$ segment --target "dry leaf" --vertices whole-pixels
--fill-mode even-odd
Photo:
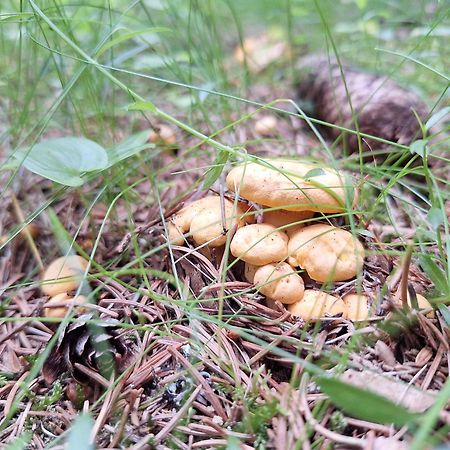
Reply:
[[[424,412],[433,405],[437,394],[432,391],[422,391],[415,387],[382,375],[368,370],[364,370],[360,372],[350,369],[342,373],[341,380],[359,388],[366,389],[408,409],[410,412]]]

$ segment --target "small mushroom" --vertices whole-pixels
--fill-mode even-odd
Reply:
[[[286,234],[277,230],[272,225],[264,224],[252,224],[238,229],[233,238],[230,245],[230,250],[233,255],[248,263],[260,266],[275,262],[279,262],[286,258],[287,254],[287,246],[288,238]]]
[[[326,316],[335,316],[345,313],[345,305],[342,299],[328,294],[322,291],[312,290],[305,290],[303,297],[300,301],[288,305],[287,309],[292,315],[300,317],[305,320],[316,320]]]
[[[255,123],[255,132],[260,135],[268,137],[276,135],[277,131],[278,125],[277,119],[273,116],[267,116],[267,115],[258,119]]]
[[[226,179],[228,188],[248,200],[253,201],[262,205],[296,211],[310,211],[328,213],[341,212],[345,210],[346,198],[346,187],[344,183],[344,176],[331,169],[312,164],[294,160],[284,160],[272,159],[259,163],[251,162],[236,167],[230,171]],[[349,192],[354,191],[351,185]],[[353,197],[348,200],[353,201]]]
[[[225,233],[235,225],[241,226],[247,221],[251,221],[251,216],[242,217],[246,211],[245,207],[239,202],[236,207],[234,203],[225,198],[223,201],[223,208],[220,196],[208,196],[186,205],[177,213],[171,217],[168,227],[168,237],[172,244],[177,245],[183,245],[186,233],[190,232],[195,242],[199,245],[210,242],[209,246],[222,246],[226,241],[226,237]],[[225,219],[225,231],[223,225],[223,219]]]
[[[333,281],[344,281],[353,278],[362,269],[364,258],[364,249],[362,245],[350,232],[325,224],[315,224],[301,229],[292,234],[289,241],[288,248],[289,256],[296,261],[298,265],[304,269],[312,279],[320,282]],[[292,259],[288,260],[292,264]]]
[[[276,228],[282,228],[282,231],[285,231],[290,237],[292,233],[304,227],[306,225],[303,223],[298,223],[305,221],[312,218],[315,212],[309,211],[289,211],[281,209],[276,210],[272,210],[264,211],[263,216],[263,223],[266,223],[272,225]]]
[[[176,134],[173,129],[169,126],[164,124],[163,123],[150,132],[149,138],[149,142],[154,143],[160,143],[168,145],[174,145],[177,141]]]
[[[345,304],[345,309],[344,318],[353,321],[362,321],[367,319],[369,315],[368,298],[365,294],[350,293],[344,296],[343,300]]]
[[[52,297],[44,306],[44,316],[48,318],[64,318],[68,310],[68,306],[61,306],[62,303],[66,303],[73,302],[73,304],[77,306],[88,303],[88,301],[86,297],[82,295],[78,295],[74,297],[69,295],[66,293],[61,293]],[[84,308],[80,308],[79,312],[81,313],[84,312]]]
[[[284,304],[290,304],[298,301],[303,298],[304,288],[304,284],[302,279],[292,268],[289,264],[283,262],[276,264],[270,264],[257,268],[254,274],[254,282],[261,293],[270,299],[279,301]]]
[[[78,289],[83,279],[84,273],[88,265],[88,261],[77,255],[71,255],[58,258],[51,263],[44,272],[42,279],[43,283],[41,287],[43,293],[52,297],[58,294],[69,292]]]
[[[435,318],[435,313],[432,306],[428,300],[422,295],[416,293],[417,304],[419,308],[419,310],[428,309],[432,308],[430,309],[432,310],[427,313],[426,312],[426,317],[431,318]],[[408,293],[407,298],[407,302],[410,307],[410,308],[414,309],[409,292]]]

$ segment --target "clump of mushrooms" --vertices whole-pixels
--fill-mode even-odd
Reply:
[[[248,218],[248,206],[243,207],[241,203],[216,196],[209,196],[187,205],[169,220],[169,239],[172,244],[182,245],[186,238],[190,236],[197,245],[223,246],[231,233],[230,252],[237,259],[245,262],[244,277],[265,297],[269,306],[277,301],[286,305],[291,314],[307,320],[315,320],[325,317],[342,316],[345,320],[358,321],[368,320],[369,314],[369,296],[363,293],[347,293],[341,298],[317,289],[317,283],[331,284],[351,280],[358,276],[363,268],[365,253],[363,245],[353,233],[342,228],[324,222],[325,214],[345,212],[355,203],[356,191],[350,178],[336,170],[296,160],[267,159],[240,165],[232,169],[225,178],[227,186],[236,196],[263,208],[263,215],[253,224]],[[421,309],[430,306],[417,296]],[[311,284],[305,290],[305,281]]]
[[[83,280],[85,271],[88,266],[88,261],[77,255],[71,255],[58,258],[49,264],[42,277],[41,291],[52,298],[44,305],[44,313],[45,317],[60,318],[64,317],[70,304],[79,305],[87,303],[87,298],[82,295],[72,296],[71,292],[78,290]]]

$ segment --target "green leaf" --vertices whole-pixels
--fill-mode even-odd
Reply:
[[[447,106],[433,114],[425,124],[425,128],[428,130],[434,126],[443,119],[446,115],[450,113],[450,106]]]
[[[219,178],[229,157],[229,152],[224,150],[220,151],[213,164],[206,173],[205,178],[203,184],[203,189],[207,189],[213,185],[215,181]]]
[[[30,442],[33,436],[33,434],[29,431],[24,432],[24,433],[17,437],[4,448],[4,450],[25,450]]]
[[[428,141],[425,139],[420,139],[413,142],[410,146],[410,150],[411,154],[417,154],[423,158],[427,153],[427,147]]]
[[[356,387],[333,378],[323,377],[319,377],[316,381],[322,391],[329,396],[333,403],[347,413],[357,418],[377,423],[386,424],[394,424],[401,426],[409,423],[420,416],[410,413],[406,409],[375,393]]]
[[[157,110],[156,106],[151,102],[149,101],[139,101],[128,105],[127,109],[130,111],[149,111],[155,113]]]
[[[135,155],[144,149],[153,148],[154,145],[148,143],[149,133],[148,129],[147,130],[132,135],[115,146],[107,150],[108,158],[108,167],[110,167],[125,159]]]
[[[69,435],[67,441],[66,450],[94,450],[94,445],[90,441],[90,437],[94,422],[89,413],[82,413],[74,422],[70,430],[69,431]]]
[[[434,230],[438,230],[439,226],[443,224],[445,219],[445,215],[441,208],[433,207],[428,211],[427,217]]]
[[[109,49],[120,43],[138,36],[150,33],[155,33],[168,32],[172,31],[168,28],[160,27],[155,27],[139,30],[131,31],[123,34],[113,39],[108,41],[102,47],[97,54],[97,58]]]
[[[419,262],[421,267],[433,283],[437,291],[441,294],[450,294],[450,287],[447,279],[445,274],[441,268],[437,265],[431,256],[432,255],[423,254],[419,256]]]
[[[325,175],[325,172],[320,168],[315,168],[310,170],[302,177],[306,180],[315,177],[323,175]]]
[[[15,158],[19,160],[23,160],[23,165],[29,170],[39,175],[67,186],[80,186],[84,183],[83,175],[90,172],[102,170],[106,168],[108,164],[108,158],[105,149],[98,144],[90,140],[76,137],[66,137],[62,138],[49,139],[33,146],[29,152],[22,149],[15,152]]]

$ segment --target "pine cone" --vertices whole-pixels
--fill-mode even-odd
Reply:
[[[362,72],[344,65],[343,70],[348,93],[350,97],[354,112],[357,116],[360,132],[368,134],[396,143],[407,145],[421,137],[421,129],[414,111],[424,123],[428,114],[427,106],[413,93],[402,88],[393,81],[384,77]],[[354,130],[355,126],[345,85],[343,81],[340,66],[334,61],[329,62],[327,58],[322,56],[312,56],[304,59],[303,65],[310,69],[310,74],[299,84],[299,91],[301,98],[312,101],[317,118],[327,122]],[[384,148],[388,145],[375,140],[363,138],[363,150]],[[350,151],[358,151],[358,140],[356,134],[347,133],[345,139]],[[335,128],[327,127],[331,136],[336,139],[342,132]]]
[[[104,320],[100,323],[90,323],[94,318],[93,314],[84,314],[77,319],[77,321],[67,326],[60,336],[43,366],[42,373],[46,383],[51,384],[62,374],[67,371],[80,383],[93,382],[76,367],[77,363],[88,367],[108,379],[115,370],[119,371],[129,363],[134,352],[129,344],[119,335],[120,329],[117,325],[119,322],[115,320]]]

